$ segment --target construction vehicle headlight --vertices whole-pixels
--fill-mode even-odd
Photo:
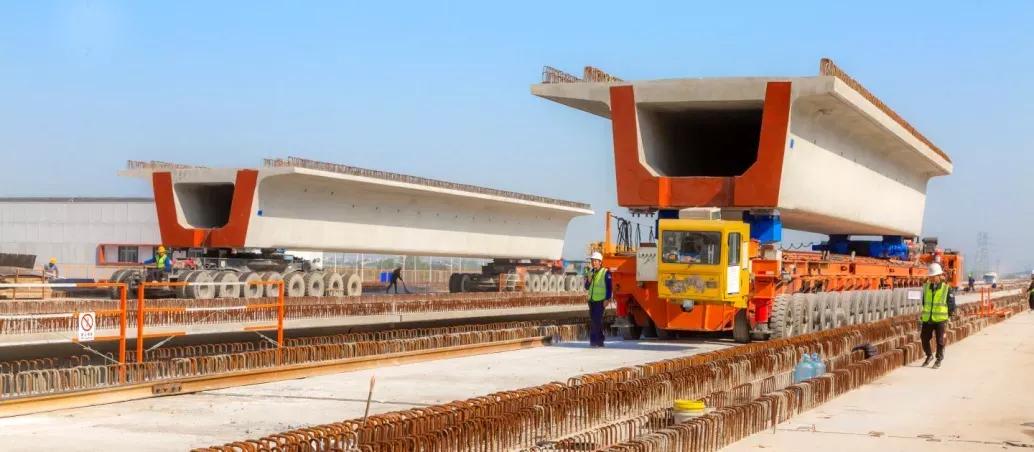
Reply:
[[[686,312],[690,312],[695,306],[695,302],[692,300],[682,300],[681,306],[683,311]]]

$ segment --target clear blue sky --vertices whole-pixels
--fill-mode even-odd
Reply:
[[[0,6],[0,195],[149,195],[146,185],[114,175],[127,159],[153,159],[218,166],[255,166],[264,157],[292,155],[590,202],[599,213],[616,206],[609,122],[529,95],[544,63],[574,72],[591,63],[625,79],[733,75],[812,75],[821,56],[830,56],[952,156],[957,173],[930,182],[924,234],[941,236],[944,245],[974,252],[978,230],[991,233],[993,258],[1006,270],[1034,268],[1030,235],[1034,221],[1034,157],[1030,132],[1034,126],[1034,3],[1028,2],[724,2],[477,2],[440,4],[376,2],[179,2],[167,7],[156,2],[68,1],[1,1]],[[582,217],[571,225],[567,255],[581,255],[586,241],[599,239],[602,220]]]

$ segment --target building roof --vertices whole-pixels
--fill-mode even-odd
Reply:
[[[149,203],[153,202],[153,198],[141,197],[0,197],[0,203],[112,203],[116,202],[129,203]]]

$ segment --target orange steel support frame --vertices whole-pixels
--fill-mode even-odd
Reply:
[[[96,337],[94,341],[98,342],[103,341],[118,340],[118,349],[119,381],[124,383],[125,377],[126,349],[127,323],[127,293],[128,289],[126,283],[99,282],[97,283],[67,283],[51,284],[47,283],[17,284],[11,289],[16,289],[16,287],[37,287],[41,288],[60,287],[83,288],[117,288],[119,292],[119,336],[102,336]],[[78,343],[78,338],[72,338],[72,341]],[[78,312],[74,312],[73,315],[78,319]],[[0,284],[1,288],[6,284]]]
[[[185,332],[167,332],[159,333],[149,336],[144,333],[146,312],[177,311],[183,310],[185,308],[146,308],[144,295],[146,287],[184,287],[193,284],[185,282],[172,282],[150,281],[138,284],[137,297],[137,324],[136,347],[136,362],[140,363],[144,361],[144,339],[151,337],[167,337],[185,335]],[[284,344],[284,329],[283,325],[285,314],[285,288],[282,280],[275,281],[251,281],[246,284],[253,285],[277,285],[277,323],[275,327],[277,334],[276,344],[278,348],[282,348]],[[245,309],[256,309],[274,307],[272,304],[245,305]],[[244,328],[247,331],[266,329],[272,329],[265,326],[253,328]],[[123,311],[122,322],[125,326],[125,311]],[[123,296],[123,305],[126,300]],[[121,347],[124,349],[124,342]],[[123,332],[123,341],[125,336]]]

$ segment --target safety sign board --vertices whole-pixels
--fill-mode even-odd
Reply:
[[[908,294],[908,299],[911,300],[919,300],[922,298],[921,293],[920,291],[909,291]]]
[[[94,312],[81,312],[78,316],[78,341],[92,341],[95,339],[96,319]]]

